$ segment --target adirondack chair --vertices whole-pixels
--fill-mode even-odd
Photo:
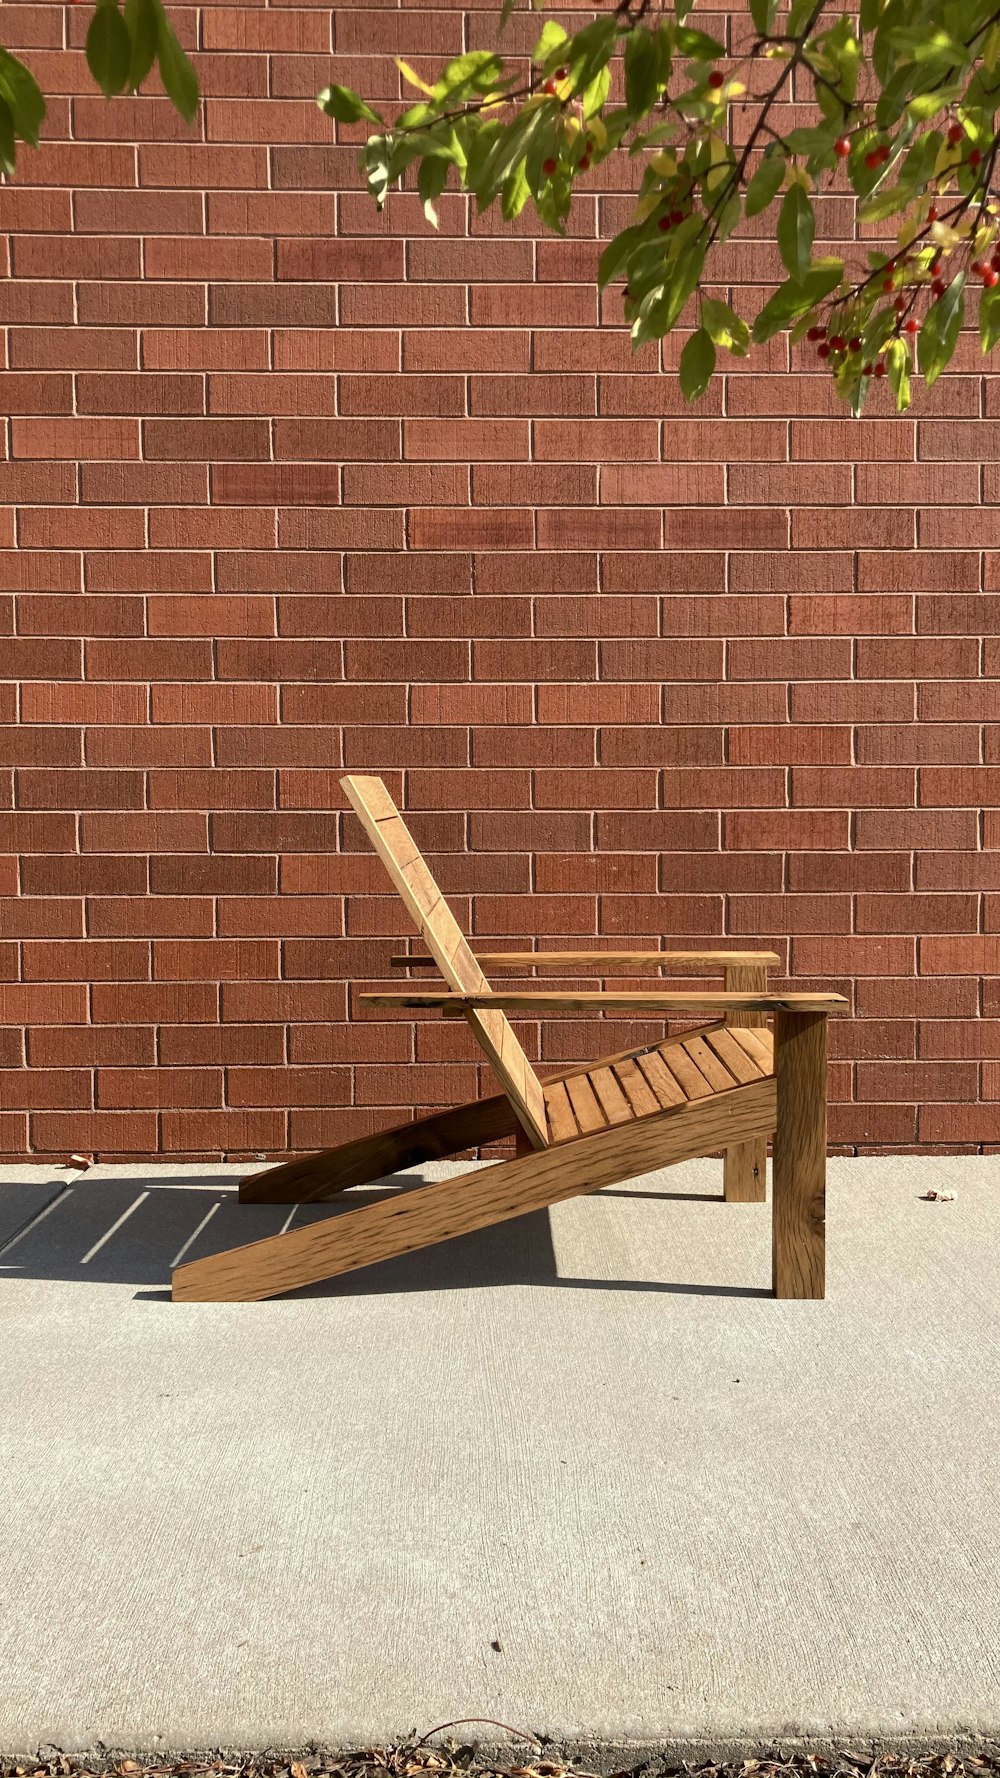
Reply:
[[[394,1009],[429,1009],[466,1020],[496,1074],[502,1093],[256,1173],[240,1183],[241,1202],[310,1204],[417,1164],[515,1135],[516,1154],[485,1167],[388,1196],[383,1201],[176,1267],[171,1285],[174,1300],[253,1300],[267,1298],[641,1175],[654,1168],[724,1150],[726,1201],[764,1201],[766,1137],[773,1131],[773,1292],[782,1299],[823,1297],[827,1014],[846,1003],[839,994],[768,994],[765,970],[780,959],[768,952],[569,952],[473,953],[380,778],[345,777],[343,787],[427,947],[430,956],[393,958],[401,966],[437,965],[446,988],[361,993],[359,1001]],[[647,1046],[539,1079],[505,1016],[604,1010],[684,1017],[704,1015],[709,1022]],[[678,973],[724,972],[724,992],[492,990],[483,969],[553,969],[570,976],[668,969]]]

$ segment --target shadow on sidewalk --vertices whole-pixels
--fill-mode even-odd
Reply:
[[[53,1179],[45,1188],[25,1183],[1,1184],[0,1277],[136,1285],[139,1301],[167,1300],[171,1271],[177,1263],[277,1235],[286,1229],[345,1214],[425,1183],[420,1174],[410,1173],[382,1189],[353,1189],[339,1199],[308,1206],[240,1204],[236,1187],[211,1176],[102,1178],[84,1176],[68,1183]],[[559,1277],[548,1210],[540,1210],[290,1293],[290,1299],[533,1284],[579,1289],[654,1291],[702,1295],[770,1296],[769,1290],[672,1282]],[[696,1202],[722,1202],[711,1194],[651,1191],[636,1187],[602,1195]]]

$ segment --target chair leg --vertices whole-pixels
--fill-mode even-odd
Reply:
[[[827,1015],[778,1011],[775,1023],[775,1066],[777,1097],[777,1118],[773,1149],[773,1288],[777,1298],[822,1299],[825,1293],[825,1189],[826,1157]]]
[[[724,1195],[726,1203],[759,1203],[766,1200],[766,1139],[759,1138],[726,1150],[724,1156]]]

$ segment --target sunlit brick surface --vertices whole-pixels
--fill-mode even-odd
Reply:
[[[476,1092],[482,1073],[464,1026],[348,1019],[348,981],[381,977],[408,926],[337,787],[342,768],[383,773],[462,920],[478,942],[695,942],[776,948],[796,985],[841,989],[853,1008],[832,1030],[831,1140],[861,1149],[1000,1145],[1000,649],[997,390],[968,337],[948,374],[901,419],[889,414],[884,387],[861,423],[842,416],[815,361],[775,340],[687,410],[651,347],[633,361],[616,291],[596,296],[597,242],[629,217],[627,162],[593,170],[566,240],[542,239],[446,195],[435,235],[413,193],[394,194],[381,221],[362,189],[352,142],[337,142],[311,95],[331,78],[398,101],[397,53],[427,74],[445,54],[492,41],[496,4],[172,7],[207,96],[193,131],[157,95],[108,103],[94,94],[80,51],[86,8],[5,3],[0,34],[31,61],[52,98],[46,142],[0,195],[12,275],[1,285],[6,436],[0,471],[3,655],[0,885],[7,896],[0,950],[0,1146],[5,1154],[268,1154],[322,1144]],[[568,1021],[521,1029],[541,1061],[581,1060],[658,1034],[656,1023]],[[780,274],[761,221],[719,257],[737,304]],[[850,239],[852,206],[836,193],[818,203],[827,242]],[[527,51],[538,26],[526,13],[509,27],[515,53]]]

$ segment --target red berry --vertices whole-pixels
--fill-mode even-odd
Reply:
[[[826,338],[827,330],[824,326],[814,325],[808,329],[806,338],[810,341],[814,343]]]
[[[817,356],[824,360],[829,357],[831,350],[831,344],[825,341],[817,347]]]
[[[579,163],[579,170],[582,172],[588,171],[590,164],[590,158],[588,153],[582,157]]]
[[[873,374],[874,368],[872,364],[867,364],[862,367],[862,375],[866,377],[871,377]]]
[[[546,80],[543,86],[543,91],[546,95],[555,96],[556,92],[556,85],[554,80],[550,78]]]
[[[722,72],[715,70],[708,76],[708,86],[714,90],[720,90],[725,84],[725,77]]]
[[[543,163],[543,172],[548,176],[553,175],[557,169],[557,163],[554,158],[549,157]]]
[[[834,152],[837,157],[842,159],[847,157],[850,152],[850,141],[845,135],[836,140],[834,144]]]
[[[857,352],[861,350],[862,341],[860,336],[855,336],[849,340],[849,349],[853,352]]]
[[[886,373],[886,369],[884,361],[880,360],[875,364],[873,373],[876,378],[880,378],[884,377]]]
[[[568,77],[568,71],[566,67],[560,67],[555,72],[555,79],[561,81]]]
[[[929,268],[932,275],[935,276],[940,272],[942,262],[939,254],[932,261]]]
[[[935,278],[931,287],[933,296],[938,299],[943,296],[945,290],[945,286],[943,282],[940,278]]]
[[[956,145],[962,141],[964,136],[964,129],[960,124],[954,123],[949,128],[947,134],[947,142],[951,145]]]
[[[938,218],[938,211],[935,205],[931,205],[928,210],[926,219],[928,223],[934,223]]]
[[[865,165],[871,170],[876,169],[881,163],[881,156],[879,150],[869,151],[865,156]]]
[[[846,340],[843,335],[837,334],[831,338],[830,343],[831,347],[837,351],[843,351],[846,346]]]
[[[982,156],[980,149],[974,148],[970,153],[968,157],[968,163],[971,168],[975,169],[981,164]]]
[[[981,261],[976,261],[971,264],[970,269],[973,275],[981,277],[986,269],[985,264]]]
[[[983,283],[986,288],[994,288],[1000,281],[1000,272],[991,268],[983,274]]]
[[[894,287],[894,282],[891,276],[884,279],[882,287],[884,292],[891,292]]]
[[[894,307],[897,314],[902,314],[907,305],[904,297],[900,296],[895,300]]]
[[[669,216],[661,216],[658,221],[658,229],[663,232],[669,231],[671,224]]]
[[[905,322],[905,330],[908,334],[913,335],[917,334],[919,330],[919,323],[916,319],[912,317]]]
[[[670,214],[670,221],[672,225],[677,226],[685,220],[685,216],[683,211],[679,209],[675,209]]]

